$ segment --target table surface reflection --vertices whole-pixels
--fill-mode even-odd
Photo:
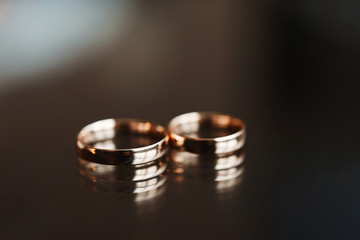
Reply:
[[[346,33],[346,28],[333,27],[325,28],[309,9],[295,4],[259,5],[246,1],[221,1],[211,4],[161,1],[162,4],[144,3],[133,14],[121,37],[101,53],[93,53],[81,64],[73,62],[45,73],[0,82],[0,131],[1,135],[0,184],[0,239],[273,239],[359,239],[359,170],[359,110],[358,87],[351,79],[359,78],[357,40],[352,42]],[[212,165],[198,166],[187,157],[172,152],[176,164],[169,166],[156,180],[128,186],[83,178],[79,172],[75,144],[76,133],[84,126],[94,121],[114,117],[123,117],[147,119],[166,126],[169,120],[179,114],[198,110],[224,112],[243,119],[247,126],[247,143],[243,154],[220,160],[212,160]],[[301,18],[294,9],[298,10],[310,19]]]

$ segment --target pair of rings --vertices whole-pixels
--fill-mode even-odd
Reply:
[[[225,114],[210,112],[193,112],[180,115],[172,119],[168,126],[168,130],[164,127],[158,124],[144,120],[119,118],[102,120],[89,124],[82,129],[77,136],[77,150],[80,157],[94,163],[115,165],[124,163],[133,165],[149,163],[164,156],[167,150],[169,145],[180,150],[200,154],[214,154],[218,155],[231,153],[241,148],[245,142],[245,125],[242,120]],[[116,146],[113,141],[116,137],[122,135],[146,135],[153,140],[146,143],[145,146],[141,146],[130,148]],[[208,137],[204,131],[208,131],[216,137]]]

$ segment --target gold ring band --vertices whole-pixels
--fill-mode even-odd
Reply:
[[[246,136],[245,135],[245,125],[242,120],[239,119],[226,114],[211,112],[191,112],[176,117],[171,120],[168,126],[171,144],[176,148],[180,150],[201,154],[225,154],[233,152],[239,149],[244,145]],[[205,137],[199,137],[198,134],[200,130],[205,128],[212,129],[218,129],[226,131],[227,133],[213,138]]]
[[[133,119],[127,119],[119,118],[117,119],[108,119],[97,121],[86,126],[81,130],[77,136],[77,149],[79,157],[92,162],[103,164],[144,164],[155,160],[163,156],[167,150],[168,142],[168,136],[166,130],[163,126],[145,120]],[[153,141],[149,145],[132,148],[117,148],[113,142],[116,137],[122,135],[144,135],[153,139]],[[110,142],[111,147],[102,146],[100,143],[106,142],[106,141]]]

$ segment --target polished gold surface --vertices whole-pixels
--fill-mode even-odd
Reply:
[[[145,164],[161,157],[165,154],[168,144],[168,137],[165,128],[160,125],[145,120],[131,119],[125,119],[119,118],[117,119],[109,119],[97,121],[86,126],[80,131],[77,137],[77,150],[79,157],[88,161],[101,164],[120,164],[124,163],[129,164]],[[136,138],[137,145],[129,144],[121,140],[123,136],[130,138]]]
[[[211,112],[193,112],[189,113],[183,114],[172,119],[168,126],[171,144],[177,149],[190,152],[202,154],[225,154],[233,152],[241,148],[245,143],[245,125],[242,120],[239,119],[226,114]]]

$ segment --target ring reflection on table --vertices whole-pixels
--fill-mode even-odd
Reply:
[[[164,174],[154,177],[150,179],[139,181],[122,181],[106,180],[95,177],[91,177],[87,175],[83,172],[79,171],[81,178],[86,184],[89,187],[94,191],[110,193],[128,194],[135,193],[135,194],[142,193],[158,188],[164,185],[168,177]]]
[[[244,162],[245,155],[243,150],[239,150],[231,154],[223,155],[206,155],[196,154],[184,151],[172,150],[170,154],[172,161],[177,167],[183,166],[188,167],[197,167],[210,168],[214,170],[222,170],[227,169],[238,166]]]
[[[165,172],[167,165],[166,157],[163,157],[155,161],[148,163],[136,165],[122,164],[115,165],[101,164],[91,162],[79,157],[78,160],[78,170],[82,172],[90,178],[95,176],[97,179],[119,181],[140,181],[152,178],[157,176]]]
[[[170,151],[171,167],[170,166],[171,172],[178,175],[175,179],[178,181],[182,181],[186,179],[208,181],[214,182],[216,186],[216,190],[222,191],[220,190],[228,189],[236,185],[241,181],[244,170],[243,163],[245,159],[245,155],[243,150],[239,150],[230,155],[204,155],[175,150],[174,149]]]
[[[126,194],[135,194],[134,202],[139,202],[151,199],[157,196],[161,193],[160,188],[163,188],[167,179],[166,171],[168,164],[167,165],[168,158],[164,156],[156,161],[144,164],[138,165],[121,164],[117,165],[111,165],[94,163],[78,157],[78,172],[82,181],[94,191],[109,193]]]

